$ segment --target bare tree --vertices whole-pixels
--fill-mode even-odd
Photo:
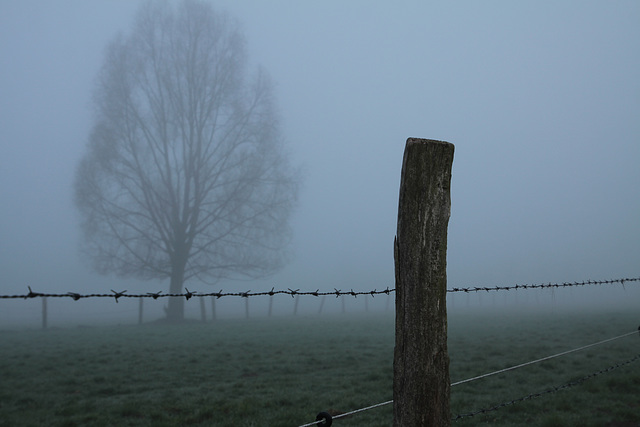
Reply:
[[[75,201],[81,215],[86,253],[90,255],[98,272],[145,279],[170,278],[169,293],[180,293],[186,280],[197,278],[212,283],[220,279],[238,276],[263,277],[282,267],[290,234],[288,223],[297,195],[296,171],[291,166],[281,138],[272,97],[272,86],[264,72],[258,71],[255,78],[248,79],[244,39],[235,21],[199,1],[184,1],[175,9],[169,3],[149,1],[139,11],[132,32],[126,36],[120,35],[108,46],[103,66],[97,78],[94,96],[95,118],[86,153],[78,165],[75,182]],[[183,298],[170,298],[166,316],[171,320],[184,319]]]

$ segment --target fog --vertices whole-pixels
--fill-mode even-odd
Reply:
[[[302,167],[304,177],[294,218],[290,262],[282,271],[266,280],[222,283],[215,287],[188,281],[187,288],[204,292],[284,289],[319,290],[379,290],[394,286],[393,251],[402,155],[407,137],[441,139],[455,144],[448,246],[448,281],[450,287],[504,285],[637,277],[640,248],[640,25],[640,4],[636,1],[476,2],[262,1],[214,1],[214,6],[235,16],[243,26],[252,65],[262,65],[273,78],[285,136],[294,162]],[[139,1],[27,1],[0,1],[0,294],[25,294],[29,285],[36,292],[109,293],[110,289],[144,293],[168,290],[168,282],[145,282],[96,275],[79,254],[80,226],[72,195],[73,175],[85,148],[91,124],[91,94],[106,44],[122,31],[129,31]],[[558,290],[554,294],[525,291],[518,298],[543,306],[554,301],[615,305],[639,297],[638,283],[626,285]],[[2,300],[2,321],[30,310],[39,313],[39,301]],[[507,305],[506,296],[459,297],[452,300],[456,307],[477,303]],[[127,316],[135,321],[138,302],[101,301],[104,310],[132,310]],[[294,310],[290,296],[277,299],[281,313]],[[144,313],[160,313],[163,302],[148,301]],[[244,300],[233,301],[233,314],[244,316]],[[87,308],[96,302],[83,300],[64,305]],[[317,302],[303,302],[309,311],[317,311]],[[362,309],[362,296],[349,303]],[[374,302],[383,310],[386,295]]]

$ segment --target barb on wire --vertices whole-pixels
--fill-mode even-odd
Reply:
[[[32,287],[28,286],[29,292],[26,296],[24,296],[25,299],[30,298],[32,298],[40,296],[41,294],[34,293],[31,288]]]
[[[115,302],[118,303],[118,299],[123,296],[128,291],[126,290],[125,290],[121,292],[117,292],[112,289],[111,290],[114,295],[110,295],[115,298]]]
[[[504,407],[512,405],[519,402],[536,398],[544,395],[553,393],[575,386],[579,385],[590,379],[634,362],[640,358],[640,354],[630,359],[580,378],[559,386],[555,386],[544,391],[530,394],[510,401],[504,402],[489,408],[485,408],[472,412],[458,415],[452,419],[456,421],[462,418],[471,417],[500,409]]]
[[[77,293],[69,292],[68,295],[74,299],[76,301],[83,297],[81,295]]]
[[[198,292],[190,292],[185,286],[186,293],[184,294],[183,295],[187,301]]]

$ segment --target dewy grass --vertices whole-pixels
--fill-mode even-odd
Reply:
[[[154,325],[0,332],[0,426],[112,426],[172,426],[176,425],[229,426],[295,426],[313,421],[320,410],[342,413],[392,399],[394,328],[393,314],[324,317],[299,317],[218,321],[210,324]],[[449,345],[452,382],[539,358],[637,329],[638,318],[631,312],[598,314],[512,315],[481,312],[465,313],[458,310],[449,314]],[[539,426],[570,425],[601,426],[611,422],[640,423],[640,362],[596,377],[576,387],[457,421],[458,425],[516,425]],[[636,335],[604,345],[495,376],[452,387],[452,414],[472,412],[571,381],[639,354],[640,341]],[[388,426],[392,424],[392,404],[336,420],[336,426]]]

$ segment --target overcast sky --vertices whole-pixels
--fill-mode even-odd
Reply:
[[[393,243],[396,227],[399,180],[406,137],[438,138],[455,144],[448,249],[449,286],[552,282],[640,276],[640,3],[636,1],[388,1],[213,1],[213,5],[238,18],[245,31],[252,65],[262,64],[274,80],[284,133],[295,162],[303,166],[305,178],[293,224],[292,261],[286,269],[263,283],[224,284],[225,289],[298,288],[305,290],[366,289],[393,287]],[[93,292],[136,287],[135,282],[97,276],[79,257],[79,218],[72,202],[72,183],[76,165],[84,151],[91,123],[91,91],[107,43],[120,31],[128,31],[139,2],[127,0],[0,1],[0,293],[23,293],[28,285],[41,292]],[[168,281],[138,287],[142,291],[168,290]],[[207,291],[215,290],[196,283],[186,285]]]

